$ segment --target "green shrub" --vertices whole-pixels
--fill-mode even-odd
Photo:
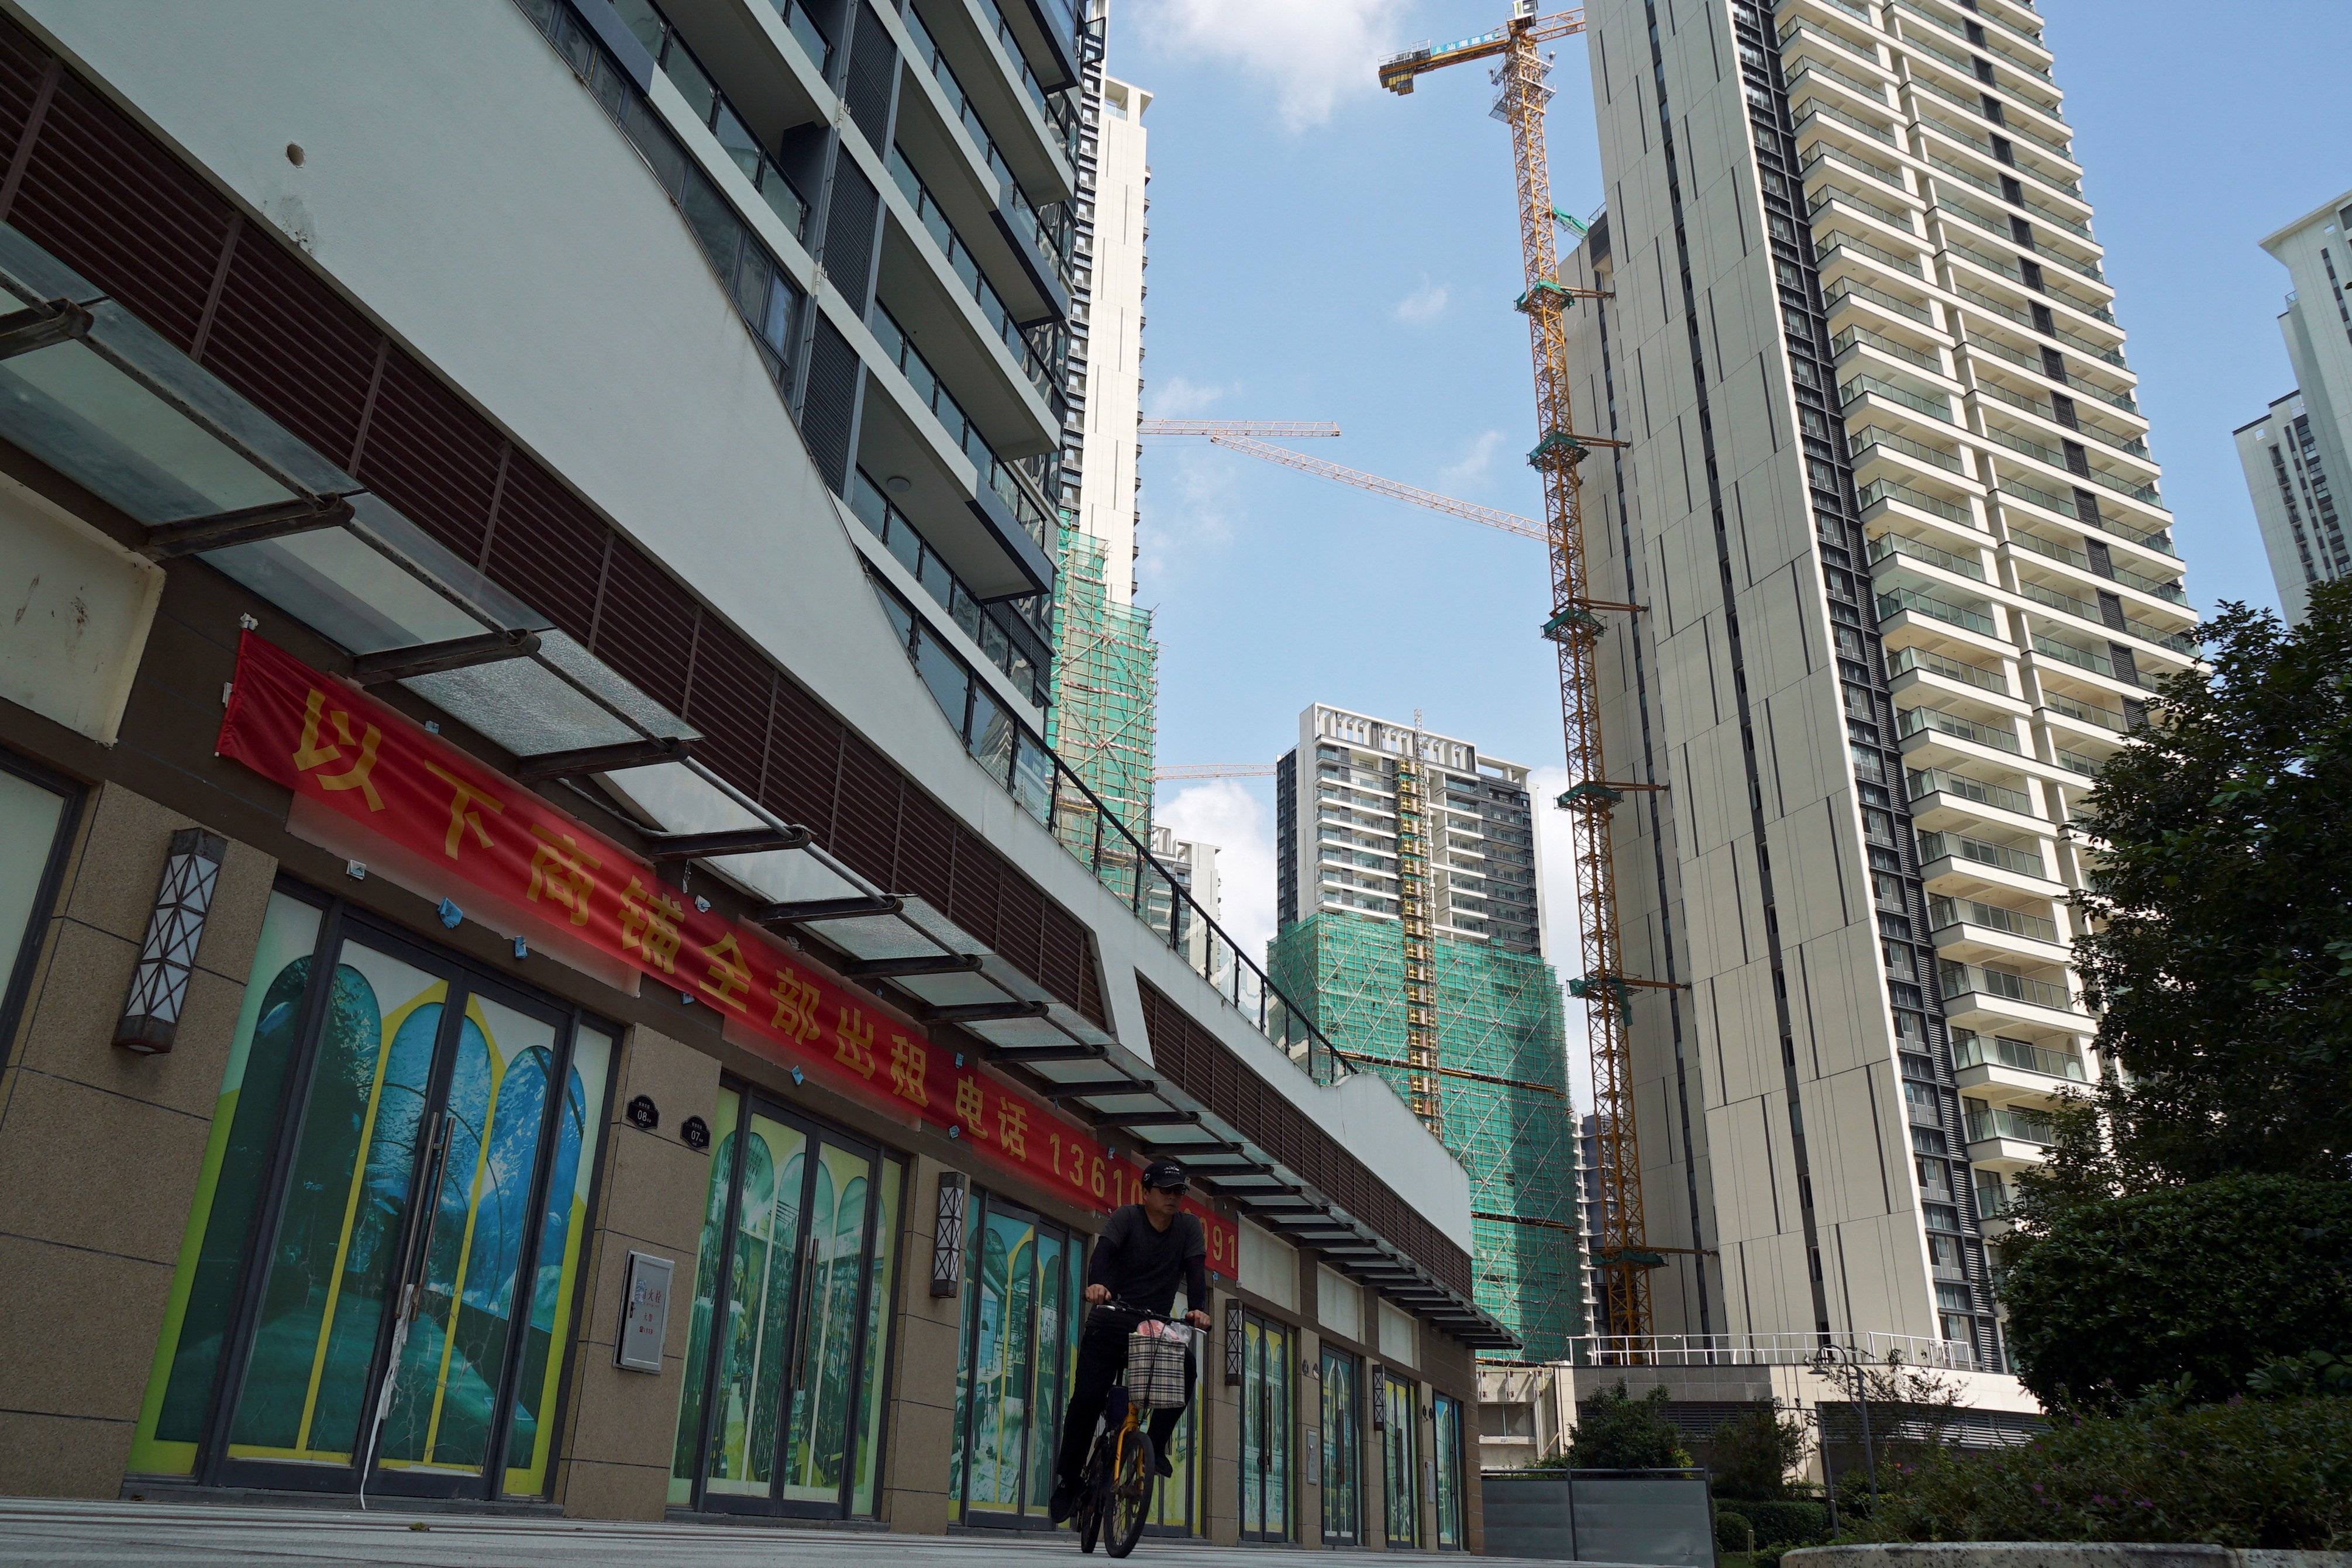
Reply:
[[[1746,1553],[1750,1547],[1752,1527],[1749,1521],[1740,1513],[1718,1508],[1714,1520],[1714,1537],[1718,1552],[1726,1553]]]
[[[1570,1447],[1549,1468],[1622,1469],[1688,1469],[1694,1465],[1677,1430],[1664,1414],[1670,1395],[1664,1386],[1654,1388],[1641,1400],[1633,1399],[1622,1381],[1613,1387],[1579,1404],[1578,1421]]]
[[[1801,1468],[1809,1452],[1810,1439],[1806,1424],[1795,1416],[1783,1413],[1776,1401],[1751,1408],[1719,1423],[1707,1439],[1716,1489],[1724,1495],[1742,1499],[1775,1500],[1788,1495],[1788,1477]]]
[[[1723,1508],[1736,1508],[1754,1528],[1759,1547],[1800,1546],[1824,1542],[1829,1537],[1828,1511],[1823,1503],[1805,1499],[1756,1500],[1731,1498],[1719,1500]]]
[[[2315,1351],[2352,1355],[2352,1183],[2254,1175],[2229,1176],[2063,1208],[2035,1236],[2008,1244],[2003,1297],[2011,1311],[2010,1343],[2021,1381],[2047,1405],[2112,1408],[2150,1385],[2176,1388],[2186,1376],[2192,1398],[2213,1403],[2247,1390],[2250,1376],[2270,1360]]]
[[[1916,1465],[1881,1466],[1882,1502],[1873,1517],[1854,1521],[1840,1538],[1843,1542],[1926,1541],[2011,1541],[2209,1543],[2244,1548],[2352,1550],[2352,1398],[2320,1396],[2210,1406],[2176,1412],[2135,1406],[2118,1415],[2070,1421],[2021,1446],[1995,1451],[1932,1451]]]

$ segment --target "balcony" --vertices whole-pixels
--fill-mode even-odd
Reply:
[[[1864,256],[1914,279],[1925,280],[1927,276],[1922,261],[1917,255],[1899,255],[1865,240],[1836,229],[1817,235],[1817,253],[1820,265],[1823,270],[1829,269],[1841,255]]]
[[[1944,361],[1933,348],[1922,350],[1902,342],[1883,333],[1853,324],[1846,328],[1832,339],[1832,347],[1833,356],[1841,356],[1856,348],[1866,348],[1948,381],[1957,381]]]
[[[1958,878],[1979,878],[1988,885],[2007,887],[2044,898],[2053,896],[2049,887],[2055,880],[2038,851],[2024,851],[1958,832],[1920,831],[1917,834],[1919,857],[1931,885],[1942,876],[1935,868],[1937,862],[1951,862],[1947,869]],[[1931,891],[1961,894],[1970,890],[1957,885],[1948,887],[1931,887]]]
[[[2082,724],[2098,728],[2121,737],[2130,729],[2130,720],[2124,712],[2080,701],[2059,692],[2045,687],[2042,695],[2042,706],[2051,712]]]
[[[1900,534],[1887,533],[1871,537],[1867,545],[1872,566],[1898,558],[1922,562],[1955,575],[1980,582],[1986,580],[1980,556],[1963,557]],[[1864,488],[1861,497],[1865,513],[1878,500],[1894,498],[1922,509],[1932,509],[1966,526],[1969,515],[1959,508],[1949,507],[1891,481],[1879,480]]]
[[[2084,1084],[2089,1081],[2083,1058],[2072,1050],[2061,1051],[2007,1037],[1987,1037],[1966,1031],[1955,1031],[1953,1044],[1955,1069],[1996,1065],[2039,1077]]]
[[[2019,596],[2035,604],[2112,632],[2128,636],[2192,659],[2200,655],[2198,643],[2186,632],[2170,631],[2159,625],[2124,612],[2110,612],[2100,605],[2020,576],[2016,590]]]
[[[1905,586],[1897,585],[1878,591],[1875,595],[1877,615],[1882,623],[1897,615],[1915,615],[1991,639],[2000,635],[1988,604],[1972,608]]]
[[[2003,405],[2030,414],[2066,433],[2061,440],[2076,436],[2144,461],[2151,461],[2144,436],[2137,432],[2122,435],[2109,431],[2095,421],[2084,422],[2078,410],[2063,413],[2055,403],[2031,394],[2011,391],[1989,375],[1979,374],[1973,391]]]
[[[2062,375],[2053,375],[2038,356],[2031,355],[1990,337],[1967,331],[1961,340],[1972,356],[1983,354],[2064,386],[2076,400],[2096,402],[2116,408],[2146,424],[2130,390],[2114,391],[2080,378],[2075,371],[2066,368]]]
[[[896,234],[887,240],[881,264],[881,292],[898,301],[925,300],[943,292],[930,281],[952,277],[980,319],[976,334],[992,344],[983,355],[957,357],[971,360],[970,373],[979,373],[982,362],[997,361],[1000,347],[1011,371],[1028,382],[1041,406],[1024,412],[1038,427],[1033,441],[1013,436],[1017,415],[1002,420],[998,444],[1003,450],[1044,449],[1058,444],[1065,401],[1051,365],[1042,357],[948,212],[896,143],[887,162],[894,183],[915,215],[917,227],[937,246],[938,257],[924,256],[909,232],[902,243]],[[1013,266],[1001,239],[991,227],[983,239],[999,272],[1020,278],[1019,292],[1029,294],[1027,275]],[[900,316],[918,330],[929,324],[901,309]],[[944,325],[948,311],[926,312]],[[969,323],[959,301],[952,314]],[[1050,337],[1051,326],[1038,324]]]
[[[1915,674],[1932,676],[2008,699],[2014,695],[2003,671],[1970,663],[1921,646],[1905,646],[1889,652],[1885,664],[1891,686],[1897,695],[1914,685],[1924,685],[1923,682],[1905,682],[1904,676]]]
[[[1970,1162],[2006,1172],[2038,1166],[2054,1142],[2054,1130],[2046,1115],[2005,1105],[1995,1105],[1979,1099],[1964,1099]]]
[[[1985,811],[2005,812],[2032,822],[2037,819],[2032,798],[2023,791],[1938,768],[1906,770],[1906,794],[1914,808],[1914,822],[1925,822],[1927,813],[1937,810],[1945,799],[1958,805],[1968,816]]]
[[[1939,392],[1916,390],[1868,375],[1858,375],[1840,383],[1837,389],[1842,413],[1865,395],[1874,395],[1885,401],[1948,424],[1956,424],[1948,396]]]
[[[1045,92],[1023,49],[1007,44],[1003,19],[991,0],[933,0],[899,13],[915,42],[913,63],[933,80],[990,169],[1004,183],[1036,192],[1047,202],[1066,198],[1075,189],[1075,112],[1065,103],[1057,115]],[[1066,81],[1076,81],[1075,57]]]
[[[1967,479],[1968,468],[1960,455],[1872,424],[1848,432],[1849,455],[1859,481],[1864,470],[1884,455],[1892,453]],[[1908,476],[1911,472],[1900,464],[1887,464],[1892,472]],[[1984,531],[1971,513],[1964,520],[1970,528]]]
[[[2149,550],[2177,559],[2168,532],[2140,530],[2097,511],[2086,518],[2073,498],[2056,495],[2004,475],[1994,486],[2003,496],[2080,523],[2092,529]]]
[[[1904,747],[1906,758],[1916,750],[1933,748],[1935,736],[2011,755],[2021,755],[2021,747],[2013,727],[1987,724],[1933,707],[1921,706],[1898,709],[1896,728],[1898,738],[1906,741],[1918,737],[1929,737],[1925,747]]]
[[[2064,984],[2034,978],[2003,968],[1939,960],[1937,967],[1938,983],[1947,1019],[1959,1028],[2005,1019],[2022,1019],[2030,1025],[2061,1031],[2085,1029],[2084,1017]]]
[[[2104,569],[2085,551],[2012,525],[2009,530],[2008,543],[2050,559],[2061,561],[2075,569],[2178,606],[2187,607],[2185,592],[2178,580],[2159,580],[2115,563],[2110,556]]]

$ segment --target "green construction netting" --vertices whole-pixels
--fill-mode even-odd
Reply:
[[[1047,744],[1139,841],[1150,841],[1155,759],[1157,644],[1151,638],[1151,614],[1109,598],[1105,541],[1065,525],[1058,535],[1059,566],[1055,594],[1053,704],[1047,715]],[[1136,863],[1119,840],[1095,821],[1090,809],[1075,800],[1057,803],[1055,829],[1067,846],[1123,895],[1132,895]]]
[[[1561,1095],[1451,1076],[1441,1079],[1444,1140],[1470,1174],[1473,1210],[1546,1223],[1474,1220],[1474,1270],[1476,1301],[1521,1336],[1526,1359],[1566,1359],[1570,1339],[1585,1332],[1579,1239],[1576,1119],[1568,1099],[1563,1012],[1558,978],[1545,959],[1440,936],[1435,945],[1440,1064],[1444,1068],[1559,1087]],[[1402,932],[1397,923],[1324,910],[1287,927],[1269,946],[1269,973],[1340,1051],[1400,1061],[1404,1052]],[[1361,1065],[1389,1079],[1403,1094],[1407,1075],[1399,1069]]]

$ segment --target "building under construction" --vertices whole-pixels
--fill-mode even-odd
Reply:
[[[1056,653],[1053,705],[1047,719],[1047,743],[1138,839],[1148,838],[1150,827],[1155,740],[1158,648],[1150,634],[1150,613],[1112,596],[1107,576],[1110,567],[1105,540],[1067,525],[1060,529],[1060,566],[1055,592]],[[1091,854],[1096,831],[1090,816],[1058,823],[1074,848]]]
[[[1579,1240],[1576,1124],[1568,1089],[1559,981],[1540,951],[1528,768],[1482,757],[1471,743],[1318,704],[1302,715],[1300,746],[1277,764],[1278,928],[1267,965],[1272,977],[1355,1067],[1388,1077],[1471,1174],[1476,1300],[1519,1334],[1530,1358],[1566,1358],[1570,1340],[1585,1332]]]

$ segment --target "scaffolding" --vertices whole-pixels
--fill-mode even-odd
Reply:
[[[1440,1135],[1471,1178],[1475,1300],[1518,1334],[1528,1360],[1565,1359],[1575,1338],[1585,1333],[1580,1233],[1577,1127],[1568,1091],[1563,1012],[1559,980],[1547,960],[1440,935],[1433,942]],[[1269,946],[1270,977],[1359,1070],[1379,1072],[1409,1099],[1419,1078],[1409,1048],[1405,933],[1398,922],[1324,909],[1284,929]]]
[[[1105,541],[1066,524],[1059,528],[1052,701],[1047,716],[1047,745],[1139,841],[1149,841],[1152,824],[1158,646],[1151,637],[1151,612],[1113,601],[1107,591],[1108,565]],[[1057,801],[1055,829],[1066,843],[1124,896],[1132,896],[1136,859],[1117,834],[1101,834],[1105,853],[1098,855],[1092,808],[1070,791]]]

